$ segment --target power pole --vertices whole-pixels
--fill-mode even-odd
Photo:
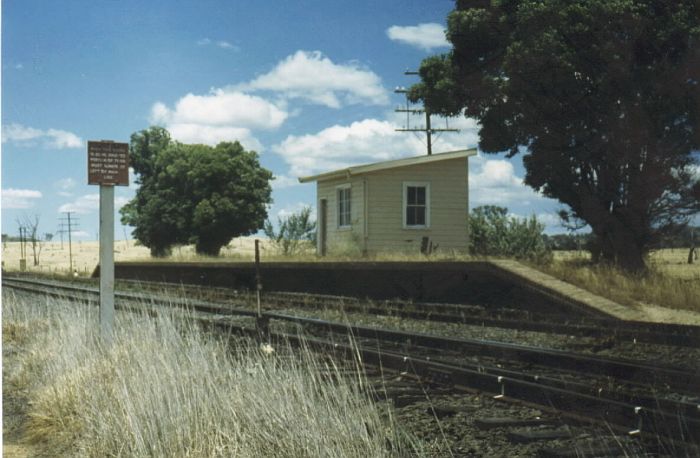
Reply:
[[[20,255],[22,259],[26,259],[26,229],[25,227],[20,225],[19,227],[20,243]]]
[[[459,132],[459,129],[452,129],[448,127],[440,129],[434,129],[431,125],[431,114],[426,107],[414,109],[410,107],[407,91],[404,87],[397,87],[394,92],[396,93],[405,94],[406,100],[406,108],[399,108],[395,109],[395,112],[406,113],[406,126],[402,129],[394,129],[399,132],[425,132],[427,141],[427,154],[432,155],[432,133],[453,132]],[[410,114],[420,114],[425,112],[425,127],[419,128],[410,128]],[[415,71],[405,71],[404,75],[418,75],[419,73]]]
[[[60,229],[61,236],[61,240],[63,240],[62,236],[63,232],[67,232],[68,236],[69,252],[69,269],[71,273],[73,272],[72,253],[72,233],[73,229],[77,228],[78,223],[75,219],[71,219],[71,214],[75,212],[66,211],[68,212],[62,212],[67,215],[65,218],[60,218],[61,226],[61,231]]]

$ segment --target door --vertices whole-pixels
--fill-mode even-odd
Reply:
[[[319,203],[318,228],[318,232],[317,251],[320,256],[325,256],[327,251],[327,199],[321,199]]]

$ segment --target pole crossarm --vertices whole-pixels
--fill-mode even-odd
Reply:
[[[407,89],[403,87],[398,87],[393,91],[398,94],[404,94],[406,97],[406,108],[399,108],[395,109],[395,112],[402,113],[406,113],[406,127],[394,129],[397,132],[422,132],[426,134],[427,140],[426,144],[427,148],[427,154],[432,155],[432,135],[436,133],[449,132],[459,132],[459,129],[441,128],[432,128],[431,123],[431,112],[426,108],[410,108]],[[410,114],[422,114],[425,113],[425,127],[417,128],[410,128]],[[406,75],[419,75],[418,71],[410,71],[408,70],[403,73]]]

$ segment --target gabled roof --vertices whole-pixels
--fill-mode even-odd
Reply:
[[[298,182],[305,183],[315,181],[322,181],[358,175],[388,169],[417,165],[446,160],[470,157],[477,154],[476,148],[463,150],[427,155],[406,158],[363,165],[349,167],[312,176],[300,177]]]

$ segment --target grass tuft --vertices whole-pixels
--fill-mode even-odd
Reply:
[[[3,329],[13,329],[13,339],[23,342],[9,378],[11,389],[27,390],[29,401],[25,439],[56,456],[259,456],[282,457],[315,456],[339,457],[396,456],[408,452],[408,442],[391,420],[357,384],[343,376],[335,366],[309,352],[293,352],[288,348],[269,349],[242,343],[232,350],[224,342],[202,332],[193,324],[162,315],[157,318],[118,312],[114,345],[110,348],[102,347],[93,332],[97,325],[97,310],[56,301],[49,304],[39,304],[3,291]],[[42,327],[42,333],[34,332],[38,325]]]

